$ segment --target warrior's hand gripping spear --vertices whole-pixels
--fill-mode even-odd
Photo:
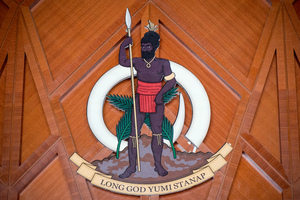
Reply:
[[[129,52],[130,60],[131,78],[132,91],[133,101],[133,105],[135,129],[135,135],[137,151],[137,155],[138,171],[141,171],[140,164],[139,147],[138,138],[137,121],[136,109],[135,94],[134,79],[133,70],[132,53],[132,46],[133,45],[129,44]],[[131,35],[131,31],[130,33],[131,27],[131,18],[128,7],[126,11],[125,21],[127,28],[128,37],[132,36]]]

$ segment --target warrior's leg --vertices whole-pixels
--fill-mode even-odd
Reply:
[[[136,171],[136,167],[137,151],[136,137],[135,128],[134,112],[132,108],[131,125],[131,131],[130,136],[128,140],[128,149],[129,165],[125,171],[120,175],[119,174],[119,178],[126,178],[130,176]],[[136,96],[136,109],[137,121],[137,125],[138,135],[140,135],[140,131],[142,127],[145,117],[146,113],[144,113],[140,112],[139,106],[139,102],[138,93]]]
[[[151,147],[153,153],[154,159],[155,168],[153,169],[161,176],[166,176],[168,173],[163,167],[161,164],[161,160],[163,148],[162,126],[162,125],[164,114],[164,106],[163,104],[161,105],[157,105],[156,108],[156,113],[150,113],[150,119],[151,127],[153,134],[152,138]]]

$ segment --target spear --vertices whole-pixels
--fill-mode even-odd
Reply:
[[[131,68],[130,66],[131,72],[131,83],[132,87],[133,105],[135,127],[136,143],[137,151],[137,155],[138,171],[141,171],[140,166],[139,146],[138,137],[137,122],[136,109],[135,94],[134,79],[133,70],[132,53],[132,46],[133,45],[129,44],[129,48],[130,62]],[[130,28],[131,30],[131,17],[129,11],[129,10],[127,7],[126,13],[125,20],[127,28],[128,37],[132,36],[131,35]]]

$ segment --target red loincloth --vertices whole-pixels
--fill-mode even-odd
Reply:
[[[137,93],[139,94],[140,110],[141,112],[150,113],[155,113],[156,111],[156,107],[155,98],[158,92],[161,90],[162,86],[161,82],[157,83],[148,83],[140,81],[138,81]]]

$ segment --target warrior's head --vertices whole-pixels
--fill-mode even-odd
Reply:
[[[141,46],[142,58],[147,59],[153,58],[157,49],[159,46],[160,37],[158,33],[155,32],[157,25],[155,26],[149,19],[149,25],[145,27],[150,31],[145,33],[143,38],[141,40]]]

